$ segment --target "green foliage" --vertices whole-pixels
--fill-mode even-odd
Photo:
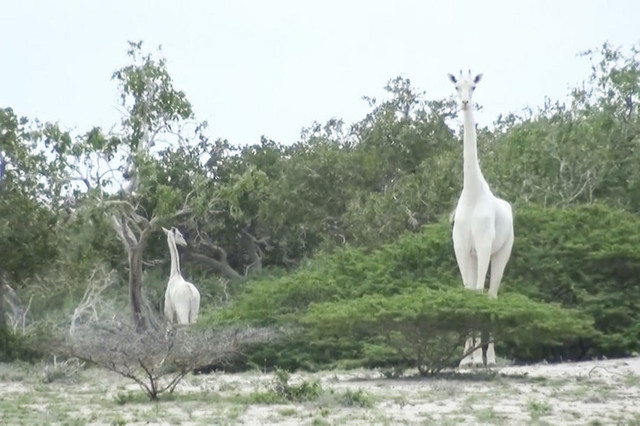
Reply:
[[[574,350],[583,352],[590,348],[595,353],[611,356],[619,356],[640,350],[640,288],[637,281],[640,276],[640,220],[637,215],[599,205],[588,205],[567,209],[534,207],[518,208],[516,216],[516,240],[513,254],[505,274],[506,290],[519,292],[537,300],[560,303],[565,306],[579,309],[593,318],[599,334]]]
[[[640,137],[640,116],[638,107],[640,99],[640,62],[637,48],[632,48],[628,55],[605,43],[599,51],[589,51],[584,54],[590,57],[592,73],[587,80],[572,91],[570,105],[548,99],[537,114],[531,113],[523,117],[509,116],[498,121],[493,132],[482,132],[479,138],[481,160],[485,174],[499,194],[512,201],[558,206],[565,206],[596,201],[640,212],[640,175],[636,166],[640,160],[638,141]]]
[[[288,402],[294,402],[298,403],[318,400],[324,390],[318,380],[310,382],[305,380],[300,383],[295,385],[290,383],[290,375],[288,371],[283,369],[276,369],[274,373],[274,377],[269,390],[266,392],[255,393],[251,395],[251,401],[257,403],[270,404]]]
[[[528,407],[532,420],[538,421],[541,416],[549,415],[552,411],[552,406],[546,401],[540,401],[530,400],[528,403]]]
[[[25,118],[18,118],[11,109],[0,109],[0,159],[2,163],[2,172],[0,178],[0,269],[9,275],[10,280],[19,282],[42,272],[49,263],[58,253],[58,237],[56,228],[61,218],[60,212],[57,210],[61,188],[60,182],[62,162],[55,148],[51,154],[42,145],[52,146],[56,143],[42,133],[39,128]],[[60,132],[58,128],[49,127],[50,136],[67,141],[68,135]],[[48,157],[53,157],[54,161],[47,161]]]
[[[114,72],[113,78],[118,81],[121,88],[121,97],[123,105],[130,113],[123,124],[132,131],[128,143],[132,151],[136,151],[141,148],[140,143],[149,143],[150,141],[142,139],[149,133],[182,119],[191,118],[193,114],[191,106],[183,92],[174,89],[172,80],[166,68],[166,59],[154,59],[151,54],[144,54],[142,48],[142,42],[129,42],[130,49],[128,53],[135,63]]]
[[[457,267],[453,258],[449,224],[441,223],[428,226],[422,234],[407,234],[395,244],[388,244],[376,250],[352,247],[320,255],[294,272],[273,277],[266,276],[247,282],[243,293],[237,298],[232,307],[224,316],[228,318],[240,317],[261,322],[269,322],[306,309],[310,304],[333,300],[353,299],[368,294],[379,294],[388,296],[426,285],[435,287],[458,286]]]
[[[50,264],[50,260],[56,258],[59,254],[59,238],[56,228],[58,220],[55,213],[47,208],[17,192],[5,192],[0,199],[0,249],[2,253],[0,257],[0,270],[5,270],[12,280],[19,281],[28,279],[45,270]],[[21,226],[16,226],[17,222]]]
[[[336,118],[304,130],[300,143],[289,146],[265,139],[258,144],[239,147],[205,136],[206,123],[193,123],[194,113],[184,93],[174,88],[165,59],[143,52],[142,43],[130,43],[130,64],[114,72],[125,112],[120,131],[107,133],[96,127],[75,137],[58,125],[19,117],[9,108],[0,109],[0,157],[3,172],[0,189],[0,267],[25,303],[33,296],[31,320],[47,319],[37,329],[46,337],[46,324],[54,323],[78,302],[97,264],[118,270],[123,282],[129,271],[121,242],[113,231],[112,214],[129,216],[131,230],[140,240],[137,273],[142,281],[142,262],[166,261],[146,270],[144,287],[154,309],[160,309],[169,255],[158,225],[180,227],[190,243],[181,265],[201,288],[203,322],[281,324],[290,330],[289,340],[250,350],[246,365],[314,368],[335,361],[345,365],[381,365],[395,375],[406,367],[424,365],[425,372],[447,362],[448,352],[468,331],[459,320],[440,325],[453,307],[469,303],[477,311],[462,310],[461,317],[501,335],[499,350],[521,359],[624,355],[640,350],[638,220],[640,209],[640,113],[640,63],[636,46],[627,53],[608,44],[586,54],[592,65],[590,76],[572,91],[569,103],[547,100],[539,111],[501,117],[492,128],[479,128],[479,151],[483,171],[495,193],[512,202],[516,212],[516,241],[498,303],[460,292],[460,280],[451,245],[450,226],[446,221],[462,185],[461,133],[449,125],[457,110],[451,100],[431,100],[403,77],[388,81],[385,100],[366,98],[371,112],[351,126]],[[349,335],[322,334],[318,321],[329,311],[339,319],[342,310],[361,320]],[[111,294],[121,303],[125,293],[122,286]],[[419,330],[409,327],[409,317],[422,324]],[[566,309],[567,322],[558,318],[560,306]],[[518,318],[536,328],[517,328]],[[424,342],[411,347],[409,335]],[[531,342],[531,335],[539,336],[546,344]],[[584,325],[593,320],[595,334]],[[420,317],[421,308],[434,313]],[[382,315],[393,311],[396,321]],[[511,309],[499,304],[509,299]],[[402,311],[403,303],[415,310]],[[576,339],[568,338],[573,326]],[[211,308],[230,305],[218,312]]]
[[[361,389],[354,391],[348,389],[338,397],[342,406],[350,407],[371,408],[374,406],[374,402],[371,396]]]
[[[280,369],[276,369],[273,384],[273,389],[276,394],[288,401],[296,402],[311,401],[316,399],[322,394],[322,385],[317,381],[310,382],[304,381],[296,385],[289,384],[290,376],[287,370]]]
[[[17,360],[21,360],[32,361],[38,358],[41,355],[32,349],[27,338],[21,335],[13,333],[6,327],[0,327],[0,362],[11,362]]]
[[[80,284],[80,292],[84,291],[85,283],[92,275],[98,266],[104,265],[109,268],[121,271],[120,276],[125,277],[124,263],[121,255],[122,245],[115,235],[108,217],[103,212],[93,208],[80,208],[63,224],[58,227],[62,238],[60,244],[66,249],[59,252],[59,259],[60,269],[65,271],[65,280],[74,283]],[[48,278],[52,279],[57,275],[54,271],[49,271]]]
[[[460,344],[472,330],[492,331],[504,355],[518,359],[575,358],[588,354],[623,355],[638,350],[639,295],[636,283],[640,272],[640,220],[635,215],[598,205],[563,209],[534,206],[518,207],[516,217],[516,243],[499,298],[495,300],[462,290],[451,244],[449,223],[431,224],[418,234],[405,234],[398,241],[375,250],[348,248],[320,255],[295,272],[274,276],[265,276],[246,282],[232,305],[214,316],[217,321],[247,321],[263,324],[284,324],[294,329],[288,344],[259,349],[249,357],[255,365],[278,363],[283,366],[313,368],[339,359],[342,366],[374,365],[398,369],[417,367],[427,373],[451,364],[461,354]]]
[[[339,346],[342,339],[349,338],[361,345],[361,354],[364,364],[371,367],[394,365],[403,365],[416,368],[423,374],[430,374],[455,365],[461,358],[460,348],[468,336],[475,332],[490,332],[499,343],[508,345],[511,352],[503,355],[511,356],[526,348],[537,345],[559,344],[576,336],[589,336],[592,332],[589,321],[585,315],[556,306],[533,302],[521,295],[508,294],[498,300],[460,288],[434,289],[422,287],[403,294],[387,297],[377,295],[339,302],[314,305],[302,319],[314,341]]]

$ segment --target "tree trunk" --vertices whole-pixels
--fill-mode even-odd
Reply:
[[[129,270],[129,291],[133,320],[137,331],[142,332],[148,328],[149,322],[145,310],[144,300],[142,294],[143,255],[152,227],[150,222],[134,213],[127,215],[121,215],[120,218],[112,215],[112,224],[124,246],[128,256]],[[134,224],[134,228],[139,232],[139,236],[135,235],[128,222]],[[142,225],[137,225],[139,221]]]
[[[4,307],[5,305],[4,295],[5,293],[5,287],[4,283],[0,280],[0,331],[2,331],[6,330],[6,315]]]
[[[3,271],[0,271],[0,330],[6,330],[6,316],[5,312],[4,305],[5,284],[3,278]],[[4,178],[5,168],[6,163],[4,157],[0,152],[0,190],[2,190],[2,185]]]
[[[129,285],[130,303],[132,310],[133,318],[136,329],[138,332],[142,332],[146,330],[148,326],[145,314],[143,313],[144,302],[142,294],[142,251],[139,246],[132,249],[129,258]]]
[[[252,271],[260,272],[262,269],[262,253],[260,247],[258,246],[256,238],[252,235],[246,230],[243,230],[241,236],[241,245],[245,255],[247,264],[245,268],[245,275]]]

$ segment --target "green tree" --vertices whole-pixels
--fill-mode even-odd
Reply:
[[[64,158],[62,154],[69,141],[69,135],[60,131],[57,126],[49,125],[32,124],[25,118],[18,118],[11,109],[0,109],[0,157],[2,157],[2,177],[0,184],[0,269],[5,272],[11,281],[17,282],[41,272],[58,254],[58,235],[56,230],[59,219],[64,210],[63,188],[67,184],[64,180]]]
[[[640,177],[636,166],[640,160],[639,144],[640,136],[640,117],[638,113],[638,100],[640,96],[640,64],[635,46],[627,55],[605,43],[599,51],[588,51],[584,55],[590,57],[592,73],[583,84],[572,90],[570,103],[554,102],[548,99],[538,112],[522,116],[511,115],[498,120],[494,130],[481,132],[479,139],[483,168],[488,179],[505,198],[517,203],[535,203],[552,206],[566,206],[599,201],[623,207],[635,212],[640,211]]]
[[[166,60],[143,53],[142,42],[130,43],[128,53],[133,63],[114,72],[113,77],[119,84],[122,106],[126,113],[123,119],[121,133],[106,136],[99,128],[93,129],[77,142],[72,151],[75,157],[76,170],[82,170],[81,165],[89,166],[82,179],[89,191],[87,201],[98,201],[85,206],[90,209],[95,208],[103,210],[110,218],[111,223],[127,254],[130,303],[136,328],[141,331],[148,326],[142,294],[143,259],[149,239],[160,222],[184,213],[186,196],[179,186],[169,183],[170,177],[166,172],[167,161],[172,159],[172,146],[177,145],[175,157],[179,158],[184,146],[197,144],[201,131],[205,124],[196,124],[192,138],[184,128],[193,121],[193,112],[185,94],[175,89],[166,67]],[[100,167],[91,161],[99,159],[105,163]],[[168,143],[169,148],[161,148]]]

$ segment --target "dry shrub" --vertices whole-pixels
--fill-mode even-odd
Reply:
[[[184,326],[173,325],[154,316],[152,310],[147,310],[149,328],[138,332],[130,317],[101,296],[109,280],[93,280],[79,307],[74,312],[70,326],[64,340],[57,349],[62,353],[113,371],[136,382],[151,400],[166,392],[172,393],[182,378],[196,369],[212,365],[223,366],[242,354],[243,349],[251,345],[272,341],[281,335],[274,329],[244,327],[209,329],[200,328],[196,325]]]
[[[223,365],[242,354],[243,347],[268,341],[276,338],[276,332],[268,329],[246,328],[204,330],[182,326],[178,327],[169,326],[138,332],[131,322],[112,320],[101,324],[91,323],[76,327],[74,334],[69,336],[66,346],[70,355],[115,372],[136,382],[145,392],[150,399],[157,399],[159,395],[167,391],[171,393],[183,377],[197,368],[212,365]]]

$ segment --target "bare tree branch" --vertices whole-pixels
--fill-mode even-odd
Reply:
[[[243,347],[269,341],[279,338],[281,333],[271,329],[257,328],[231,328],[215,330],[199,330],[186,327],[171,328],[167,323],[157,329],[149,329],[141,333],[127,321],[118,319],[118,315],[107,312],[98,312],[97,317],[90,317],[88,321],[77,324],[74,333],[69,335],[61,350],[65,353],[115,372],[136,382],[150,399],[157,399],[160,394],[174,391],[177,385],[189,372],[211,365],[224,365],[240,355]]]

